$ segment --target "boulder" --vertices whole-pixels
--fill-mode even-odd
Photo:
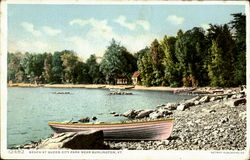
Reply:
[[[117,113],[113,115],[116,117],[121,115]]]
[[[103,131],[83,131],[81,132],[68,132],[59,134],[46,140],[41,142],[36,148],[39,149],[104,149],[105,147],[104,142]]]
[[[84,118],[81,119],[77,121],[80,121],[78,122],[86,123],[90,121],[90,118],[88,117]]]
[[[97,117],[93,116],[92,119],[92,120],[96,121],[94,120],[97,120]]]
[[[137,118],[141,118],[148,117],[150,113],[151,113],[155,110],[149,109],[145,110],[142,110],[141,113],[140,111],[136,117]]]
[[[200,100],[201,97],[199,96],[197,96],[191,99],[186,101],[186,102],[190,103],[194,103],[196,101]]]
[[[196,100],[195,102],[194,100],[194,105],[199,105],[200,103],[200,101]]]
[[[184,104],[186,107],[187,108],[195,105],[194,102],[190,101],[186,101]]]
[[[164,104],[159,104],[161,105],[157,105],[157,108],[164,107],[166,105]]]
[[[163,108],[159,108],[158,110],[153,112],[149,114],[149,116],[151,119],[155,119],[163,117],[167,115],[174,114],[172,112]]]
[[[156,119],[162,117],[162,115],[158,112],[153,112],[149,114],[149,118],[154,119]]]
[[[167,109],[171,110],[175,110],[177,108],[178,104],[176,103],[167,103],[164,108]]]
[[[202,97],[199,101],[200,101],[200,103],[210,102],[209,101],[209,97],[207,96]]]
[[[186,108],[185,104],[181,104],[177,106],[177,110],[182,111],[184,111],[187,107]]]
[[[246,99],[244,98],[240,98],[242,99],[234,99],[226,101],[224,104],[230,106],[230,107],[234,107],[239,105],[242,104],[246,104]]]
[[[123,112],[123,116],[131,118],[135,118],[136,114],[137,115],[135,110],[130,110],[128,111],[124,113]]]
[[[168,110],[164,108],[161,108],[156,111],[163,116],[169,115],[174,113],[171,112],[173,111]]]

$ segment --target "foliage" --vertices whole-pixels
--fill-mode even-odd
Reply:
[[[129,80],[130,80],[133,73],[134,72],[136,71],[136,61],[134,57],[128,52],[126,48],[122,46],[113,39],[112,40],[110,44],[107,48],[104,55],[100,65],[100,71],[107,77],[105,77],[107,82],[113,84],[115,83],[115,79],[118,78],[126,78]]]
[[[231,29],[235,32],[234,35],[236,46],[235,44],[236,49],[235,54],[236,52],[235,68],[234,73],[235,83],[241,85],[246,84],[246,16],[241,13],[236,13],[238,14],[233,14],[231,15],[235,18],[229,23],[231,25]]]
[[[213,27],[220,30],[220,32],[217,36],[215,40],[212,41],[211,54],[211,62],[208,67],[208,72],[209,77],[211,80],[211,85],[214,86],[228,87],[234,85],[233,70],[233,65],[235,61],[233,53],[235,45],[228,27],[226,24],[222,26],[219,26]]]
[[[104,79],[103,75],[102,74],[100,71],[100,66],[97,62],[96,56],[94,55],[92,55],[87,59],[86,64],[88,68],[88,73],[90,80],[91,83],[95,84],[100,83],[104,83],[103,79]]]
[[[45,80],[45,83],[49,83],[52,82],[53,78],[52,67],[52,54],[50,53],[44,53],[44,58],[45,56],[44,63],[44,70],[42,74]]]

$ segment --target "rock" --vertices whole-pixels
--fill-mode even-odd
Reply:
[[[246,111],[243,112],[239,113],[239,118],[242,118],[240,119],[245,120],[246,118],[246,114],[247,116]]]
[[[222,123],[225,123],[229,121],[229,119],[227,118],[223,118],[219,121]]]
[[[196,123],[200,123],[201,121],[201,119],[199,119],[194,122]]]
[[[164,106],[165,109],[174,110],[177,108],[178,104],[176,103],[167,103],[165,107]]]
[[[37,146],[37,149],[60,149],[64,148],[69,149],[103,149],[105,148],[103,135],[103,131],[84,131],[80,132],[71,132],[63,133],[51,138],[49,138],[49,140],[43,142]]]
[[[242,99],[238,99],[234,100],[236,99],[226,101],[224,104],[229,106],[232,107],[238,106],[238,105],[242,104],[246,104],[246,99],[244,98],[240,98]]]
[[[237,99],[237,95],[232,95],[231,99],[232,98],[233,99]]]
[[[154,119],[160,118],[162,115],[158,112],[153,112],[149,114],[149,118]]]
[[[213,113],[217,111],[213,109],[208,111],[210,112],[208,113]]]
[[[202,97],[199,101],[200,101],[200,103],[210,102],[209,101],[209,97],[207,96]]]
[[[238,99],[246,97],[243,95],[245,94],[238,94],[236,97]]]
[[[121,115],[117,113],[113,115],[116,117]]]
[[[95,121],[97,118],[98,117],[93,116],[92,119],[93,120]]]
[[[157,105],[157,108],[164,107],[166,105],[164,104],[159,104],[161,105]]]
[[[200,103],[200,101],[196,100],[195,102],[194,100],[194,105],[199,105]]]
[[[124,113],[123,112],[123,116],[131,118],[135,118],[136,114],[137,115],[135,111],[136,110],[130,110],[128,111]]]
[[[110,114],[117,114],[115,113],[117,112],[114,111],[110,112]]]
[[[80,121],[78,122],[86,123],[90,121],[90,118],[88,117],[84,118],[81,119],[77,121]]]
[[[230,94],[234,91],[231,90],[227,90],[223,93],[228,94]]]
[[[177,106],[177,110],[182,111],[184,111],[186,108],[185,104],[179,104],[181,105]]]
[[[137,118],[141,118],[148,117],[151,112],[152,114],[153,110],[152,109],[148,109],[146,110],[142,110],[141,113],[140,111],[136,117]]]
[[[201,97],[199,96],[197,96],[191,99],[186,101],[187,102],[195,103],[193,102],[200,100]]]
[[[190,101],[186,101],[184,104],[186,107],[187,108],[195,105],[194,102]]]

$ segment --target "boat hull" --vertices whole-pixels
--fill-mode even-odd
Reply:
[[[66,132],[77,132],[89,130],[103,130],[105,140],[162,140],[166,139],[171,135],[173,127],[174,120],[172,119],[167,119],[163,120],[158,120],[142,122],[126,123],[120,123],[98,124],[89,124],[79,123],[75,124],[69,123],[56,123],[50,122],[49,125],[52,128],[56,134]]]

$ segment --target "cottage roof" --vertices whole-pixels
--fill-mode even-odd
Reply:
[[[140,74],[140,73],[141,72],[138,71],[134,72],[134,73],[132,77],[133,78],[138,78]]]

